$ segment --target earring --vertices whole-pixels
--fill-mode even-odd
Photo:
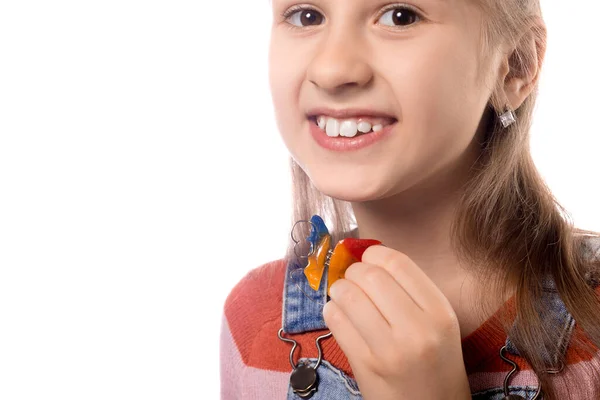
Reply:
[[[498,116],[504,128],[506,128],[515,122],[516,122],[516,115],[515,115],[513,110],[512,110],[507,106],[506,105],[506,110],[503,114],[499,115]]]

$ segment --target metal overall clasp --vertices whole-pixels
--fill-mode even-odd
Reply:
[[[504,356],[507,347],[505,344],[500,350],[500,356],[503,360],[511,365],[512,369],[505,377],[503,385],[504,396],[502,400],[525,400],[522,396],[509,394],[509,381],[512,376],[517,370],[518,368],[516,363]],[[550,374],[557,374],[563,371],[564,367],[564,363],[561,362],[560,367],[555,370],[547,370],[546,372]],[[537,400],[541,393],[541,383],[539,383],[537,390],[532,400]]]
[[[304,399],[309,399],[317,391],[318,381],[317,369],[321,363],[322,359],[322,351],[319,341],[331,336],[331,332],[316,338],[316,346],[318,350],[318,359],[314,367],[307,362],[300,362],[296,365],[293,360],[293,355],[298,344],[296,340],[288,338],[282,337],[283,329],[282,327],[278,332],[278,337],[283,341],[294,344],[290,352],[289,360],[293,370],[290,377],[290,384],[294,393]]]

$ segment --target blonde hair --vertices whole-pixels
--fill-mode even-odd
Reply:
[[[481,146],[481,155],[476,162],[459,203],[451,229],[451,237],[462,264],[478,266],[474,273],[481,285],[481,293],[494,293],[505,299],[513,286],[518,323],[511,337],[522,355],[529,363],[540,380],[545,399],[556,399],[555,379],[575,385],[582,376],[549,375],[540,350],[559,342],[551,339],[558,333],[545,330],[532,301],[540,296],[542,276],[549,273],[556,283],[557,289],[568,310],[593,344],[575,336],[569,345],[593,355],[600,346],[600,304],[592,286],[598,283],[599,262],[585,257],[586,234],[598,237],[598,233],[574,228],[570,215],[557,201],[535,167],[529,147],[531,121],[538,90],[537,81],[531,94],[515,112],[518,121],[504,129],[496,117],[505,105],[501,96],[502,82],[497,82],[483,117],[486,124],[485,139]],[[546,46],[546,33],[543,23],[539,0],[476,0],[484,16],[481,40],[481,65],[486,65],[495,46],[507,45],[514,50],[509,58],[510,74],[525,76],[540,70]],[[290,228],[297,220],[308,220],[314,213],[324,216],[334,242],[355,235],[353,214],[349,203],[331,198],[318,191],[298,164],[290,157],[293,187],[293,212]],[[311,226],[304,224],[295,227],[295,237],[306,237]],[[481,303],[482,314],[498,298],[489,295]],[[294,242],[290,241],[286,255],[286,259],[295,259]],[[590,370],[592,382],[600,379],[598,371]],[[503,318],[506,333],[511,325],[508,318]],[[535,41],[535,49],[525,44]]]

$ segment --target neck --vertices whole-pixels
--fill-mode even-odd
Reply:
[[[379,240],[388,247],[395,249],[407,255],[426,272],[429,277],[441,288],[453,284],[459,275],[464,277],[464,273],[457,274],[461,268],[451,246],[450,235],[450,226],[453,217],[458,195],[449,192],[433,194],[426,196],[422,193],[410,196],[405,192],[394,197],[375,201],[356,203],[352,205],[358,228],[358,237],[375,239]]]
[[[464,160],[463,164],[446,169],[437,175],[391,197],[372,201],[351,203],[357,223],[356,237],[380,240],[386,246],[404,253],[420,267],[448,299],[454,309],[461,324],[461,333],[464,338],[485,320],[486,315],[476,316],[474,310],[466,305],[475,303],[477,286],[469,272],[469,266],[461,265],[451,244],[450,228],[461,194],[461,190],[468,176],[473,159]]]

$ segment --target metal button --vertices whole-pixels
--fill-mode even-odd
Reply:
[[[309,365],[301,363],[294,370],[291,375],[290,380],[291,385],[295,392],[306,392],[312,388],[316,386],[317,380],[317,375],[315,369]]]

